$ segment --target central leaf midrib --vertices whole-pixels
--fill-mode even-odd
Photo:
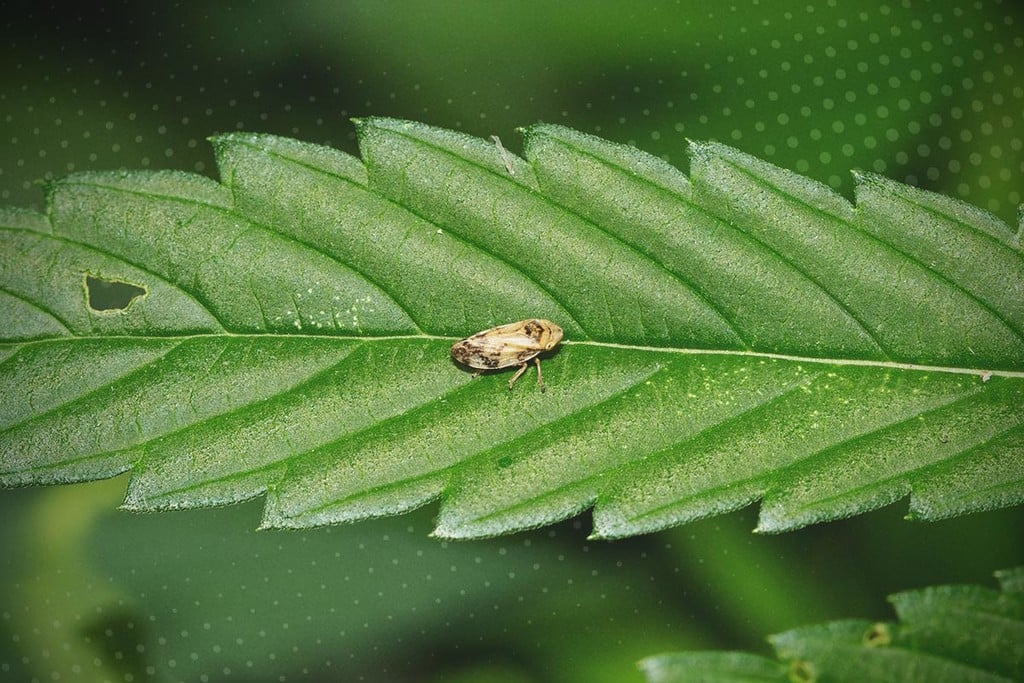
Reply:
[[[903,372],[932,372],[991,377],[1024,378],[1024,369],[1007,369],[979,367],[930,365],[891,360],[878,360],[844,357],[838,358],[801,356],[749,350],[692,348],[668,346],[663,347],[600,341],[587,339],[583,340],[563,340],[563,346],[584,346],[632,351],[640,353],[669,353],[685,355],[715,356],[720,355],[839,366],[873,367]],[[358,341],[367,343],[406,340],[429,340],[455,342],[464,337],[426,334],[409,334],[369,336],[292,333],[241,333],[225,331],[214,333],[151,335],[135,335],[57,336],[25,341],[0,341],[0,347],[17,349],[35,345],[70,343],[78,341],[148,341],[187,340],[201,338],[244,338],[276,340],[319,340]]]

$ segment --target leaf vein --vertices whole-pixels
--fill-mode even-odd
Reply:
[[[501,257],[457,232],[449,230],[449,236],[521,275],[544,293],[565,312],[568,318],[586,333],[586,330],[557,297],[521,266]],[[441,227],[438,223],[409,206],[396,201],[376,191],[349,178],[309,164],[293,159],[272,151],[264,150],[245,142],[240,142],[262,152],[318,173],[332,177],[352,185],[363,191],[404,210],[428,224]],[[418,331],[425,334],[425,330],[418,327]]]
[[[561,301],[542,283],[530,272],[520,265],[498,255],[484,247],[477,242],[453,230],[449,227],[449,233],[461,242],[500,263],[504,265],[523,277],[541,291],[554,303],[560,307],[568,319],[588,336],[592,336],[572,312],[567,303]],[[405,210],[423,220],[435,224],[438,224],[412,207],[396,203]],[[377,194],[377,196],[387,199],[384,195]]]
[[[853,224],[856,229],[889,249],[893,252],[912,262],[950,288],[960,292],[990,314],[1019,339],[1024,342],[1024,328],[1010,321],[1006,315],[994,306],[971,291],[952,277],[926,264],[919,258],[901,249],[897,246],[857,225]],[[905,197],[900,196],[899,198],[926,213],[943,218],[959,225],[984,238],[1001,249],[1009,252],[1019,261],[1020,254],[987,232],[976,228],[948,214],[938,211]]]
[[[45,237],[86,250],[91,251],[120,262],[139,270],[166,284],[192,301],[206,313],[221,331],[227,331],[218,317],[211,308],[208,302],[205,302],[182,286],[138,263],[94,245],[75,241],[63,235],[55,233],[47,233]],[[32,232],[36,235],[40,234]]]
[[[66,332],[73,335],[74,333],[65,320],[54,312],[41,304],[31,300],[7,287],[0,287],[0,291],[4,292],[13,298],[22,302],[48,316],[58,323]]]
[[[1019,428],[1019,423],[1006,428],[965,449],[936,462],[926,463],[908,470],[897,472],[889,476],[873,479],[863,484],[851,487],[846,485],[840,493],[816,498],[809,504],[799,506],[796,510],[805,510],[811,505],[817,506],[837,501],[863,491],[877,489],[896,480],[905,479],[908,494],[912,488],[912,482],[907,478],[919,471],[925,471],[946,461],[951,458],[960,456],[1013,430]],[[816,461],[820,462],[845,446],[858,441],[863,441],[906,424],[911,421],[970,400],[983,391],[972,391],[948,401],[930,407],[864,433],[856,434],[828,446],[801,461],[799,467],[804,467]],[[770,488],[765,496],[769,496],[776,491]]]
[[[583,477],[579,477],[569,484],[562,485],[479,518],[480,521],[528,506],[547,498],[556,496],[582,484],[606,477],[611,473],[628,469],[636,466],[642,462],[664,457],[670,452],[681,445],[694,440],[705,434],[741,419],[753,412],[785,398],[809,383],[822,373],[818,372],[801,377],[780,387],[779,391],[771,396],[765,401],[757,402],[745,407],[740,412],[730,415],[719,421],[705,426],[696,432],[685,435],[669,444],[656,448],[645,448],[641,451],[648,454],[629,462],[618,463]],[[668,508],[674,506],[678,501],[658,507]],[[599,501],[602,491],[597,491],[597,498]]]
[[[834,292],[809,273],[801,264],[788,258],[752,233],[744,231],[750,237],[762,244],[779,258],[801,273],[807,280],[811,282],[840,308],[871,340],[887,359],[892,360],[893,355],[880,340],[874,330],[854,312],[852,308]],[[722,161],[757,183],[768,186],[777,194],[785,199],[801,206],[815,214],[839,221],[849,227],[850,223],[834,215],[824,211],[785,191],[734,162],[720,157]],[[715,215],[720,220],[725,221],[724,217]]]
[[[353,353],[365,345],[365,341],[352,345],[346,349],[346,353],[330,365],[300,379],[293,385],[244,404],[225,411],[208,415],[194,422],[181,425],[170,431],[156,434],[144,441],[133,444],[132,448],[143,448],[157,439],[163,440],[180,435],[189,430],[213,420],[217,420],[230,416],[240,416],[258,406],[265,405],[272,401],[278,400],[285,396],[302,390],[313,382],[330,373],[335,372],[351,359]],[[137,459],[136,464],[144,463],[148,458],[144,456]]]
[[[98,385],[83,393],[68,397],[65,401],[55,404],[43,412],[32,414],[24,419],[6,426],[0,430],[0,434],[5,434],[17,428],[44,418],[67,407],[84,402],[96,396],[101,392],[108,389],[118,382],[146,369],[152,364],[159,361],[183,344],[187,341],[182,338],[158,355],[145,360],[139,365],[127,369],[123,372],[108,378]],[[167,342],[169,338],[162,338],[162,341]]]
[[[119,192],[131,195],[158,199],[190,206],[197,205],[219,214],[225,215],[231,218],[244,220],[252,226],[287,242],[299,245],[326,258],[338,267],[357,275],[391,301],[409,320],[417,332],[424,332],[409,311],[390,292],[368,275],[352,265],[341,261],[338,257],[320,247],[294,235],[282,232],[268,225],[255,221],[248,215],[239,211],[236,207],[231,209],[189,198],[184,198],[161,194],[108,186],[96,183],[75,182],[79,184],[98,188],[113,192]]]
[[[466,157],[460,157],[453,152],[442,147],[398,131],[390,132],[483,171],[514,185],[518,188],[551,207],[572,216],[580,222],[589,226],[663,272],[700,300],[708,310],[714,313],[747,349],[750,345],[731,318],[692,283],[631,243],[572,209],[560,204],[543,194],[517,181],[509,175],[487,167]]]

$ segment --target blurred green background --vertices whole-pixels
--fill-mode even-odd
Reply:
[[[364,2],[210,3],[188,0],[174,4],[5,5],[0,76],[0,204],[42,208],[40,181],[83,169],[170,168],[215,175],[207,135],[233,130],[276,133],[357,152],[350,117],[373,114],[409,118],[482,136],[498,135],[512,152],[520,149],[515,128],[538,121],[557,122],[650,151],[686,169],[686,139],[716,139],[831,185],[852,198],[851,168],[867,169],[973,203],[1016,225],[1024,184],[1024,10],[1012,2],[825,3],[743,0],[733,3]],[[640,681],[635,660],[667,649],[740,648],[768,652],[763,635],[811,621],[845,617],[890,618],[886,593],[933,583],[990,581],[993,569],[1024,563],[1024,510],[1010,509],[927,525],[902,521],[904,503],[853,519],[774,537],[753,536],[754,509],[625,542],[587,542],[588,516],[547,529],[484,542],[446,543],[428,537],[433,508],[390,520],[302,532],[255,532],[260,504],[140,517],[116,510],[126,479],[91,484],[0,492],[0,680],[223,681]]]

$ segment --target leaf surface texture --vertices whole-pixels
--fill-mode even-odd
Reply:
[[[75,174],[48,187],[47,213],[1,209],[0,314],[8,322],[0,346],[0,482],[7,486],[80,481],[133,471],[124,506],[144,510],[225,504],[264,495],[267,527],[303,527],[399,513],[441,498],[436,534],[448,537],[488,536],[544,525],[593,507],[595,536],[616,537],[651,531],[762,501],[759,530],[779,531],[862,512],[909,497],[912,517],[935,519],[1019,503],[1024,497],[1024,270],[1017,232],[978,209],[875,176],[858,173],[855,205],[821,185],[716,143],[692,143],[690,176],[644,153],[558,126],[538,125],[525,131],[525,159],[508,159],[490,142],[406,121],[367,119],[357,122],[362,160],[322,147],[267,135],[233,134],[214,138],[221,182],[177,172]],[[524,377],[510,393],[502,376],[473,377],[450,362],[447,349],[458,337],[531,316],[553,320],[566,329],[566,343],[543,359],[546,394]],[[97,281],[134,287],[120,307],[94,306],[91,289]]]

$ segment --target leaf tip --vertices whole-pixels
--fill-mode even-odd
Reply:
[[[229,132],[225,133],[215,133],[205,138],[207,142],[211,145],[215,153],[219,153],[229,146],[236,137],[234,133]]]
[[[577,131],[574,131],[558,124],[554,124],[542,122],[538,122],[525,127],[517,129],[526,135],[544,135],[542,134],[555,135],[566,132],[570,133],[581,134]]]
[[[366,129],[374,127],[395,129],[406,128],[416,125],[413,121],[381,116],[367,116],[363,117],[353,117],[349,119],[355,126],[358,133]]]
[[[895,185],[895,181],[873,172],[861,169],[853,169],[850,171],[855,183],[855,192],[859,192],[863,189],[874,188],[880,188],[885,189],[885,187]],[[858,195],[858,202],[861,200]]]
[[[372,126],[373,125],[374,117],[350,117],[350,121],[353,125],[355,129],[357,139],[361,139]]]
[[[685,138],[688,148],[689,155],[694,159],[705,159],[716,155],[717,148],[722,146],[711,141],[701,140],[696,140],[689,138]]]
[[[623,517],[613,501],[599,499],[593,506],[591,515],[593,527],[587,539],[595,541],[614,541],[645,532],[649,530],[638,525],[635,520],[630,520]]]
[[[458,527],[453,527],[446,525],[442,522],[438,522],[433,530],[427,535],[431,538],[442,540],[463,540],[468,536],[459,532]]]
[[[286,517],[275,510],[269,509],[269,505],[265,504],[264,512],[256,528],[259,531],[284,530],[304,528],[315,525],[305,524],[294,518]]]
[[[686,137],[692,161],[707,161],[715,158],[743,166],[761,168],[777,168],[772,165],[736,148],[714,140],[694,140]]]
[[[438,528],[435,528],[434,530],[428,533],[428,538],[444,541],[451,540],[461,540],[460,536],[455,536],[451,535],[445,531]]]
[[[42,192],[45,206],[50,208],[54,203],[55,197],[58,191],[68,176],[50,179],[44,179],[37,182]],[[46,213],[49,214],[49,208]]]
[[[783,517],[776,516],[762,508],[757,524],[753,529],[752,532],[759,535],[778,534],[795,528],[791,521],[789,522]]]
[[[147,498],[141,477],[141,469],[132,468],[131,474],[124,492],[123,498],[117,509],[121,511],[134,512],[141,512],[147,509],[146,500]]]
[[[912,503],[908,511],[903,517],[903,521],[931,521],[927,509],[916,509]]]
[[[1018,205],[1018,228],[1014,236],[1017,246],[1019,249],[1024,238],[1024,204]]]
[[[483,530],[475,527],[473,523],[464,521],[454,520],[447,521],[440,517],[435,525],[434,530],[430,532],[429,537],[441,540],[471,540],[487,538],[506,532],[505,530],[500,530],[496,533],[492,531]]]
[[[301,525],[296,522],[294,518],[289,518],[282,509],[280,499],[275,486],[268,486],[264,500],[263,511],[259,522],[256,528],[259,531],[263,531],[289,529],[297,528]]]

